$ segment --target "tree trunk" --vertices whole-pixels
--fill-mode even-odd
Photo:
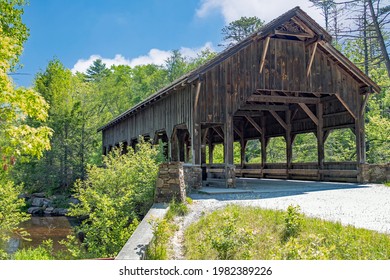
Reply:
[[[378,21],[377,15],[375,13],[373,5],[372,0],[368,0],[368,3],[370,10],[373,22],[377,35],[378,43],[379,43],[383,58],[384,59],[387,71],[387,73],[390,79],[390,61],[389,57],[385,44],[382,32],[381,31]]]

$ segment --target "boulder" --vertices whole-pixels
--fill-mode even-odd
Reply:
[[[46,198],[40,198],[36,197],[32,199],[31,204],[32,206],[37,207],[50,207],[52,203],[52,201]]]
[[[69,203],[74,204],[79,204],[80,202],[80,200],[72,196],[69,198]]]
[[[45,193],[34,193],[30,196],[40,198],[44,198],[45,197]]]
[[[42,207],[44,204],[44,198],[43,198],[36,197],[32,199],[31,205],[34,207]]]
[[[53,214],[54,208],[52,207],[48,207],[44,210],[44,214],[46,215],[50,215]]]
[[[40,207],[31,207],[29,208],[28,208],[27,212],[30,214],[37,215],[42,214],[44,210],[44,208]]]
[[[61,216],[65,216],[67,214],[68,210],[69,209],[61,208],[54,208],[53,212],[52,210],[52,215]]]

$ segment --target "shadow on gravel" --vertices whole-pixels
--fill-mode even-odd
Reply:
[[[280,197],[301,195],[311,192],[329,191],[330,190],[361,189],[370,187],[367,185],[351,183],[329,182],[304,181],[290,180],[264,179],[238,178],[235,189],[229,189],[218,187],[214,188],[210,187],[205,187],[200,190],[200,192],[192,192],[189,196],[193,199],[213,199],[221,201],[238,200],[246,200],[263,199]]]

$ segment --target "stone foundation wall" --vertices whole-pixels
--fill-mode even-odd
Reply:
[[[183,165],[184,171],[184,179],[186,187],[187,192],[188,192],[192,189],[198,189],[202,188],[202,170],[200,165],[195,165],[185,164]]]
[[[160,166],[156,185],[155,198],[155,203],[160,203],[164,202],[169,203],[173,198],[177,201],[184,202],[186,197],[186,190],[184,178],[183,162],[170,162],[168,163],[162,163]]]
[[[363,164],[360,166],[361,170],[361,177],[359,181],[363,183],[379,183],[390,182],[390,163],[386,163],[388,164]]]

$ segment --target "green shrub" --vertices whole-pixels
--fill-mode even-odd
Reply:
[[[285,242],[289,240],[291,238],[297,238],[301,230],[303,221],[299,206],[294,206],[290,205],[287,209],[284,220],[285,221],[284,228],[282,234],[282,241]]]
[[[167,250],[168,245],[167,245],[170,235],[170,228],[169,230],[170,225],[166,219],[159,220],[155,220],[149,221],[152,227],[153,234],[153,238],[147,249],[147,260],[163,260],[167,259],[168,255]]]
[[[173,199],[169,205],[169,209],[167,215],[166,213],[166,218],[167,220],[171,220],[176,216],[184,216],[188,214],[189,210],[187,204],[187,203],[178,202]]]
[[[25,207],[25,203],[23,199],[18,199],[18,194],[21,192],[22,186],[16,186],[13,182],[9,181],[0,173],[0,259],[7,259],[9,255],[1,248],[5,248],[7,242],[12,234],[17,234],[23,238],[27,238],[28,234],[24,229],[18,228],[18,226],[20,223],[29,219],[29,215],[28,215],[20,210]]]
[[[71,206],[68,215],[87,217],[80,226],[76,227],[76,232],[82,232],[84,236],[82,246],[83,250],[77,249],[77,243],[74,239],[69,239],[68,248],[76,258],[81,257],[86,253],[88,257],[111,257],[116,255],[121,249],[137,226],[138,220],[143,218],[153,203],[155,185],[158,169],[157,156],[159,151],[144,141],[139,142],[136,153],[130,147],[127,154],[122,154],[121,149],[116,149],[107,155],[103,160],[105,168],[100,168],[95,166],[89,167],[86,181],[77,181],[75,185],[75,197],[80,200],[79,204]]]
[[[18,260],[52,260],[54,259],[53,254],[53,243],[51,239],[43,241],[41,245],[35,248],[30,248],[18,250],[14,253],[13,259]]]
[[[223,260],[242,259],[246,259],[250,258],[251,254],[249,249],[253,243],[253,239],[251,233],[242,228],[239,227],[239,221],[238,217],[237,212],[232,212],[222,216],[222,225],[210,236],[211,248],[217,251],[218,259]]]

